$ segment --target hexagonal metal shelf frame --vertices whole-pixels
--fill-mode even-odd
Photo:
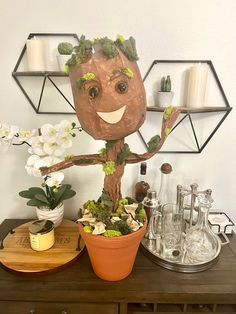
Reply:
[[[75,114],[75,107],[63,93],[57,85],[53,79],[53,77],[69,77],[65,72],[57,71],[18,71],[18,69],[24,56],[26,52],[26,44],[25,44],[18,59],[13,71],[12,75],[17,84],[29,102],[35,113],[40,114]],[[49,81],[61,96],[62,96],[66,103],[68,105],[72,108],[74,112],[69,112],[47,111],[40,111],[40,108],[47,79]],[[42,85],[38,102],[35,104],[18,78],[20,77],[43,77]],[[63,36],[74,37],[78,42],[79,40],[78,35],[74,33],[30,33],[27,39],[30,39],[36,36],[37,37],[43,36],[46,37],[53,36],[58,37]]]
[[[197,150],[187,151],[176,151],[178,150],[170,151],[159,151],[159,153],[201,153],[216,132],[220,126],[226,118],[232,109],[229,103],[224,91],[217,74],[213,65],[212,61],[208,60],[154,60],[148,70],[143,79],[144,82],[156,64],[161,63],[207,63],[216,81],[217,86],[219,89],[225,105],[224,107],[217,107],[195,108],[185,108],[181,107],[181,113],[185,115],[175,124],[171,131],[172,132],[187,118],[189,121],[195,142],[196,144]],[[191,116],[192,114],[199,113],[206,113],[206,112],[210,113],[217,112],[225,112],[225,113],[213,130],[209,135],[203,144],[201,146],[199,143]],[[163,112],[165,108],[154,106],[147,107],[147,111],[158,112]],[[140,130],[137,131],[143,143],[147,148],[147,144]]]

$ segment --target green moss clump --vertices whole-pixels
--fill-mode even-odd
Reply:
[[[91,58],[93,51],[93,45],[92,41],[86,39],[84,35],[82,35],[79,40],[79,44],[76,46],[74,48],[75,53],[71,55],[73,56],[68,60],[66,64],[69,68],[73,66],[78,65],[85,62],[90,58]]]
[[[139,204],[137,209],[136,210],[135,215],[136,213],[135,218],[135,219],[142,223],[144,223],[144,222],[146,219],[146,214],[145,210],[142,205],[143,204]]]
[[[99,39],[99,43],[101,46],[101,48],[104,53],[109,59],[113,58],[118,55],[118,50],[114,42],[115,41],[113,41],[107,37],[106,37]]]
[[[90,225],[87,225],[83,227],[84,232],[88,233],[92,233],[93,229]]]
[[[106,230],[103,234],[103,236],[108,237],[117,237],[122,235],[120,231],[114,230]]]
[[[116,46],[123,52],[130,61],[136,61],[138,60],[138,56],[137,53],[135,40],[133,37],[129,37],[129,39],[127,40],[121,40],[121,39],[119,36],[115,42]]]
[[[155,151],[155,150],[157,147],[160,141],[160,136],[158,135],[154,135],[156,136],[153,136],[147,144],[148,148],[148,151],[151,152]]]
[[[97,201],[91,200],[87,201],[83,206],[82,212],[86,214],[86,215],[90,214],[89,218],[90,217],[96,218],[96,222],[103,222],[105,226],[106,233],[101,234],[108,237],[116,236],[125,235],[132,233],[133,231],[129,225],[131,223],[128,219],[130,216],[125,210],[125,205],[136,203],[137,202],[130,198],[121,198],[118,203],[118,207],[115,212],[113,211],[114,207],[114,203],[111,200],[108,194],[103,190],[102,194]],[[143,223],[146,217],[145,212],[141,204],[139,204],[136,210],[135,215],[135,221]],[[79,213],[79,217],[83,216],[80,209]],[[89,221],[87,222],[83,222],[84,224],[89,225]],[[92,224],[92,230],[94,229],[94,225]],[[128,225],[127,220],[129,221]],[[89,232],[89,229],[86,231]]]
[[[126,235],[132,233],[132,230],[127,223],[127,221],[125,220],[120,220],[118,221],[117,221],[113,224],[115,228],[113,229],[117,229],[116,228],[120,231],[122,235]]]
[[[107,161],[103,166],[103,170],[106,176],[108,175],[112,175],[116,170],[116,166],[115,162],[111,160],[112,161]]]

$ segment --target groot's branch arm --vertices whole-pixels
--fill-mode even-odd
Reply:
[[[130,164],[144,161],[149,159],[157,153],[160,149],[164,143],[168,135],[168,130],[169,132],[172,128],[180,112],[178,109],[174,108],[170,116],[165,121],[164,117],[162,123],[161,137],[159,142],[157,146],[151,151],[149,151],[143,154],[139,154],[131,153],[126,159],[126,163]]]
[[[100,164],[102,164],[106,161],[104,157],[102,157],[98,154],[92,154],[88,155],[84,155],[74,156],[69,159],[70,160],[63,161],[52,166],[47,168],[47,169],[41,171],[42,175],[48,175],[49,173],[59,171],[68,168],[77,164],[77,165],[84,166]]]
[[[103,157],[98,154],[92,154],[88,155],[84,155],[74,156],[68,160],[58,163],[42,171],[42,175],[47,175],[47,174],[65,169],[75,165],[86,166],[90,165],[103,164],[109,159],[110,155]],[[167,137],[166,132],[172,128],[180,112],[174,108],[171,114],[167,119],[163,119],[161,135],[161,138],[158,144],[154,149],[143,154],[138,154],[132,153],[126,157],[125,162],[129,164],[135,163],[147,160],[156,154],[160,149],[164,143]],[[123,141],[118,141],[119,145],[123,146]],[[111,160],[115,160],[114,159],[116,155],[113,153]]]

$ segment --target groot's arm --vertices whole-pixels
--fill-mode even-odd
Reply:
[[[170,115],[169,115],[167,119],[166,120],[164,115],[163,114],[161,137],[157,143],[155,147],[151,148],[147,152],[143,154],[139,154],[131,153],[126,159],[126,163],[130,163],[128,164],[144,161],[149,159],[157,153],[160,149],[164,143],[169,133],[178,117],[180,112],[178,109],[174,108]]]
[[[132,164],[130,163],[135,163],[147,160],[157,153],[160,149],[164,143],[167,137],[169,132],[173,126],[180,112],[174,108],[170,115],[166,119],[164,114],[163,119],[162,125],[161,136],[160,140],[157,141],[156,145],[147,152],[143,154],[139,154],[131,153],[125,158],[125,163]],[[74,165],[86,166],[90,165],[103,164],[109,160],[109,156],[102,156],[98,154],[91,154],[87,155],[72,156],[69,160],[63,161],[41,171],[42,175],[46,175],[52,172],[59,171],[70,167]]]
[[[52,166],[44,169],[41,171],[42,175],[46,175],[52,172],[54,172],[62,170],[70,167],[76,165],[86,166],[89,165],[103,164],[105,161],[105,157],[102,157],[98,154],[91,154],[89,155],[84,155],[74,156],[69,159],[70,160],[63,161]]]

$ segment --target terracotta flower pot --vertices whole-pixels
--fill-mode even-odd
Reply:
[[[96,275],[102,279],[109,281],[117,281],[125,278],[131,273],[138,249],[141,240],[145,233],[146,229],[147,223],[141,228],[137,231],[125,236],[108,238],[102,236],[94,235],[87,233],[83,231],[83,225],[80,223],[78,223],[80,233],[82,237],[85,242],[93,269]]]

